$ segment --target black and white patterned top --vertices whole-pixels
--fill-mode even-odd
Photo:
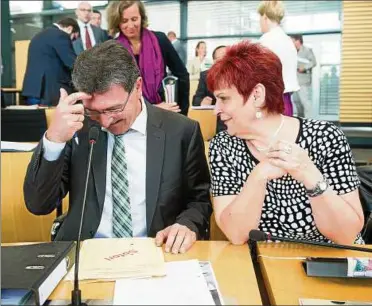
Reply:
[[[329,239],[323,236],[317,229],[312,213],[312,209],[304,185],[287,174],[281,178],[272,180],[267,183],[266,193],[259,225],[260,230],[276,236],[297,239],[319,241],[331,243]],[[295,143],[308,152],[309,156],[328,181],[338,195],[346,194],[358,188],[360,184],[351,151],[345,136],[341,130],[329,122],[298,118],[300,122],[300,129]],[[259,162],[250,152],[244,140],[230,135],[225,131],[218,133],[211,141],[209,154],[212,178],[212,193],[214,197],[228,195],[235,195],[239,194],[250,173]],[[364,243],[359,234],[355,243]]]

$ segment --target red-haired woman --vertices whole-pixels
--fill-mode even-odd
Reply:
[[[216,112],[227,127],[227,131],[220,132],[211,140],[209,153],[212,178],[212,190],[216,222],[233,244],[241,244],[247,241],[250,230],[257,229],[280,237],[347,244],[364,242],[359,234],[363,226],[363,214],[358,193],[359,182],[350,148],[343,133],[331,123],[282,115],[284,86],[280,59],[271,51],[260,44],[256,44],[245,41],[228,48],[225,56],[208,71],[208,87],[216,96]]]

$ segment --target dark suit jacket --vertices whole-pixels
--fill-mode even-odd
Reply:
[[[148,114],[147,127],[146,193],[146,217],[148,236],[154,237],[158,231],[177,222],[186,226],[197,233],[198,239],[209,239],[209,221],[212,210],[209,193],[210,181],[209,171],[204,150],[204,144],[198,123],[178,114],[160,109],[147,103]],[[56,240],[76,240],[77,236],[81,211],[88,153],[88,129],[89,123],[85,122],[84,128],[78,133],[79,145],[74,141],[69,141],[59,159],[50,163],[43,158],[43,145],[41,141],[35,151],[28,167],[24,185],[24,194],[26,206],[31,213],[38,215],[50,214],[59,204],[69,191],[69,210],[64,222],[59,231]],[[94,149],[92,164],[92,173],[89,180],[88,186],[86,212],[82,235],[83,239],[94,237],[100,223],[104,204],[106,180],[107,133],[100,131],[99,139]]]
[[[168,67],[172,74],[178,78],[178,97],[177,101],[181,110],[181,114],[187,115],[189,106],[189,95],[190,87],[189,74],[185,66],[172,44],[167,37],[163,32],[159,32],[153,31],[158,40],[161,50],[163,58],[164,64],[164,78],[167,74],[166,67]],[[164,102],[165,100],[164,90],[161,84],[158,91]]]
[[[60,95],[59,91],[61,87],[66,89],[68,93],[72,93],[73,89],[71,78],[71,72],[76,56],[73,50],[71,40],[69,35],[56,27],[55,25],[42,31],[32,38],[29,46],[28,55],[28,60],[24,78],[22,96],[40,98],[43,104],[50,105],[57,105]]]
[[[184,44],[184,43],[177,39],[177,40],[172,43],[172,44],[180,58],[185,65],[187,61],[186,51],[186,48]]]
[[[195,106],[199,106],[201,105],[201,101],[206,97],[208,97],[212,98],[212,105],[216,105],[216,99],[213,93],[208,90],[207,85],[207,74],[208,70],[207,70],[200,73],[200,76],[197,90],[193,97],[192,105]],[[217,117],[217,124],[216,131],[217,133],[221,131],[226,130],[226,128],[225,124],[221,121],[220,117]]]
[[[91,25],[94,36],[96,43],[96,45],[101,43],[104,42],[109,39],[107,31],[95,26]],[[76,54],[77,55],[84,51],[83,43],[81,37],[81,36],[73,42],[73,47]]]

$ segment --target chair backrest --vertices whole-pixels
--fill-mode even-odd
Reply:
[[[9,109],[4,109],[1,113],[1,128],[2,132],[1,135],[3,141],[24,142],[37,142],[40,140],[47,129],[47,122],[44,108],[43,109],[21,110]]]
[[[30,42],[30,40],[22,40],[20,41],[15,41],[15,57],[16,79],[16,88],[21,89],[22,90],[24,77],[27,65],[28,57],[28,49]]]
[[[365,217],[365,225],[363,231],[362,231],[365,242],[369,244],[372,243],[372,165],[363,166],[357,167],[357,171],[361,182],[361,185],[359,189],[359,193],[364,213]]]
[[[214,115],[214,110],[205,110],[193,109],[189,109],[188,117],[194,120],[199,122],[204,141],[208,141],[215,136],[216,132],[217,118],[215,114]]]
[[[19,242],[37,242],[50,241],[50,235],[51,227],[56,216],[55,212],[45,216],[37,216],[30,213],[27,209],[25,205],[23,193],[23,184],[27,168],[33,152],[1,152],[1,236],[2,242],[12,243]],[[68,196],[63,201],[63,211],[67,211],[68,205]]]

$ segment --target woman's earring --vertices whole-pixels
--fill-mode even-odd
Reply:
[[[260,109],[258,107],[255,114],[255,115],[257,119],[261,119],[262,117],[262,113]]]
[[[256,114],[255,112],[256,119],[261,119],[262,117],[262,113],[259,107],[256,107]],[[255,103],[257,99],[254,95],[254,103]]]

